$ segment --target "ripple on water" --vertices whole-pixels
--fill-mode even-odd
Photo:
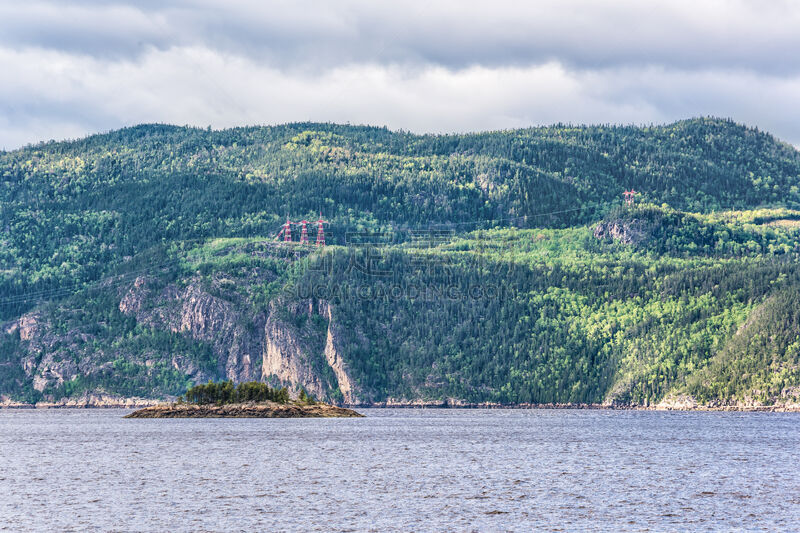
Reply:
[[[800,426],[797,414],[763,413],[679,413],[541,410],[366,410],[367,419],[217,420],[123,420],[118,410],[0,410],[0,530],[136,530],[169,531],[280,529],[329,531],[400,530],[529,530],[539,528],[639,530],[688,529],[717,530],[742,529],[792,530],[800,521]]]

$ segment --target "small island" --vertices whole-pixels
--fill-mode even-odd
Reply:
[[[218,383],[211,382],[191,387],[177,402],[146,407],[128,414],[123,418],[316,418],[325,417],[329,418],[362,417],[362,415],[352,410],[318,402],[302,390],[297,400],[292,400],[286,388],[275,389],[261,382],[246,382],[235,385],[230,381]]]

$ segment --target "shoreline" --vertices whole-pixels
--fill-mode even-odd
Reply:
[[[153,402],[132,403],[128,402],[108,403],[95,403],[73,402],[61,403],[41,402],[34,404],[13,402],[11,403],[0,404],[0,410],[8,409],[11,410],[47,410],[70,409],[135,409],[149,407],[161,404],[164,402],[152,401]]]
[[[389,402],[346,404],[336,407],[347,409],[475,409],[502,410],[594,410],[617,411],[660,411],[693,412],[800,412],[800,404],[776,405],[769,406],[759,405],[710,405],[660,404],[652,406],[629,405],[568,403],[560,404],[515,404],[473,403],[450,401],[422,402]],[[0,404],[0,409],[27,410],[76,409],[142,409],[170,405],[167,401],[136,399],[94,402],[90,400],[73,400],[61,402],[40,402],[33,404],[18,402],[7,402]]]
[[[499,410],[589,410],[614,411],[634,411],[717,412],[725,411],[730,412],[800,412],[800,405],[778,406],[739,406],[735,405],[717,406],[681,406],[683,407],[657,405],[653,406],[590,404],[492,404],[487,403],[469,404],[443,404],[439,403],[423,404],[408,404],[400,403],[394,404],[382,402],[373,404],[356,404],[346,406],[357,408],[385,408],[408,409],[476,409]]]

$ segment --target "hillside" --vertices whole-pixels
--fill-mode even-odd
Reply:
[[[322,399],[347,403],[442,401],[517,403],[613,403],[644,406],[686,395],[704,404],[784,404],[798,401],[800,322],[794,314],[800,281],[797,259],[800,222],[800,152],[762,132],[718,119],[696,119],[658,127],[552,127],[465,135],[421,136],[375,128],[312,123],[217,131],[156,125],[137,126],[72,142],[49,143],[0,154],[0,322],[0,395],[10,401],[50,401],[92,393],[162,399],[208,379],[259,380],[307,390]],[[327,221],[325,249],[274,241],[284,218],[316,220],[321,212]],[[621,191],[632,188],[640,192],[634,207],[621,206]]]

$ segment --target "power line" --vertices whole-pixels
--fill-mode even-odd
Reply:
[[[25,293],[0,300],[0,305],[6,305],[21,304],[29,302],[40,302],[66,296],[80,291],[89,289],[95,286],[111,287],[127,281],[131,278],[166,268],[176,264],[180,263],[183,259],[178,258],[156,265],[152,265],[146,268],[113,275],[93,281],[83,285],[76,285],[31,293]]]
[[[428,227],[448,226],[499,222],[525,220],[532,218],[536,218],[584,210],[592,207],[596,207],[604,205],[610,205],[612,202],[599,202],[592,204],[587,204],[583,206],[567,209],[521,216],[507,218],[469,221],[463,222],[445,223],[429,225]]]
[[[145,268],[113,275],[81,285],[75,285],[22,294],[0,299],[0,305],[4,306],[43,302],[68,296],[72,294],[98,286],[111,287],[127,282],[131,277],[143,275],[178,264],[183,259],[177,258],[155,265],[151,265]],[[397,230],[411,231],[435,228],[470,225],[489,224],[502,222],[525,221],[532,218],[536,218],[579,211],[599,206],[610,205],[610,202],[597,202],[591,204],[587,204],[573,208],[513,217],[508,217],[497,219],[479,219],[467,221],[449,223],[431,224],[427,226],[401,227]],[[219,237],[207,237],[178,241],[183,244],[195,242],[205,242],[213,240]],[[282,227],[286,227],[286,222]],[[253,237],[243,237],[252,239]]]

